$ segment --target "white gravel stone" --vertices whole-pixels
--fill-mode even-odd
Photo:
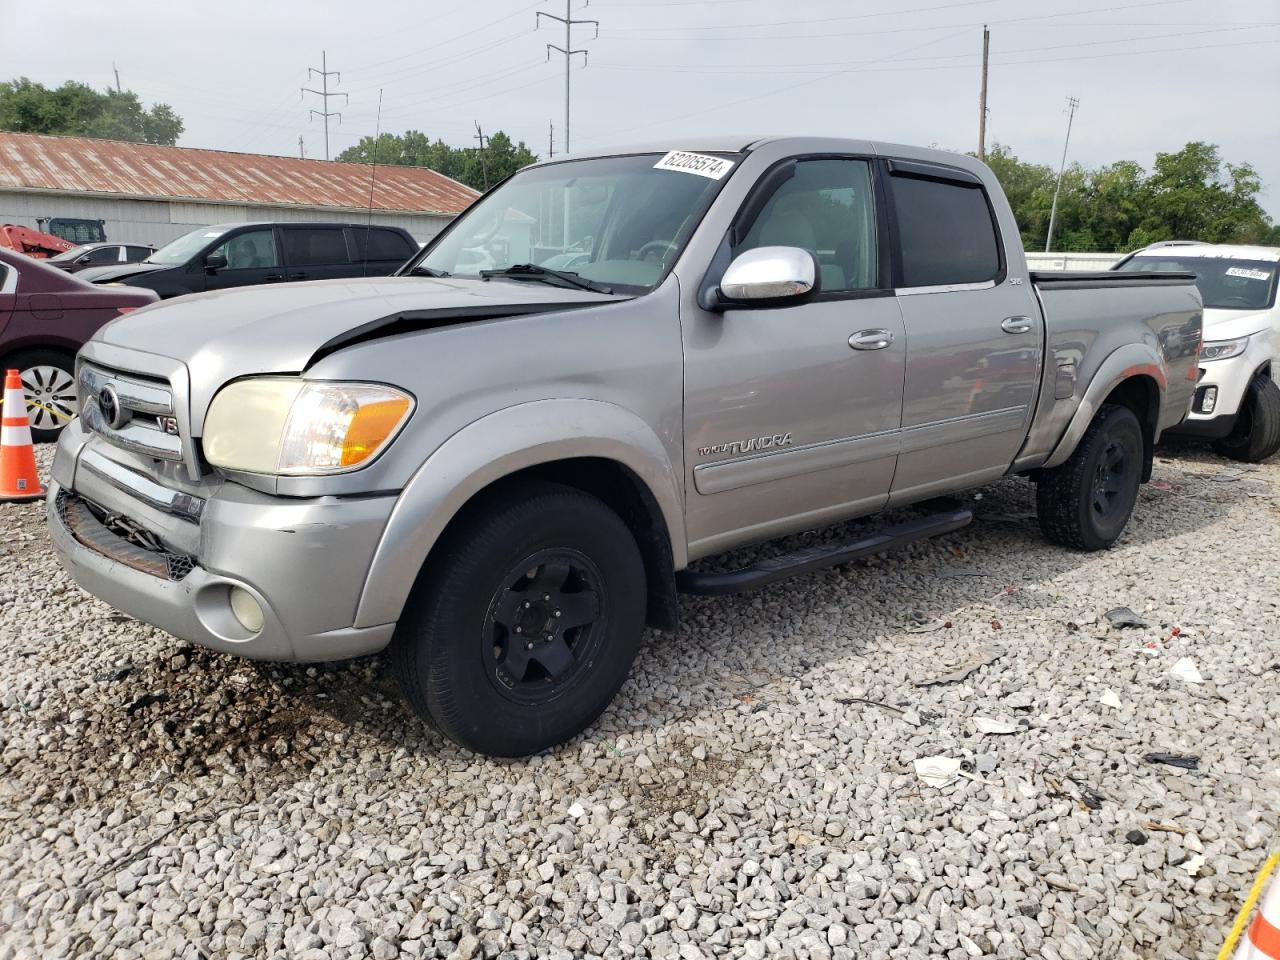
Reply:
[[[477,758],[443,740],[409,715],[381,658],[329,665],[262,665],[189,647],[82,594],[54,562],[40,505],[0,504],[0,959],[90,956],[120,958],[554,958],[601,957],[922,960],[926,958],[1211,958],[1280,827],[1280,743],[1273,719],[1280,640],[1280,462],[1264,464],[1228,484],[1211,480],[1225,465],[1202,447],[1184,446],[1158,455],[1154,476],[1169,487],[1144,487],[1131,528],[1113,550],[1088,556],[1048,547],[1029,518],[1034,490],[1016,479],[985,489],[974,525],[947,537],[733,599],[682,598],[678,635],[652,634],[617,702],[582,738],[542,756],[516,762]],[[916,776],[917,760],[952,757],[960,768],[933,787]],[[1198,755],[1198,772],[1141,761],[1148,751]],[[1111,630],[1106,611],[1130,607],[1147,626]],[[1000,653],[958,681],[918,688],[917,679],[942,677]],[[980,717],[1018,727],[1008,735],[974,736]],[[1190,684],[1169,674],[1186,657],[1204,680]]]

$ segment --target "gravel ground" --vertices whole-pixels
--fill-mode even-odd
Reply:
[[[461,751],[412,719],[380,658],[323,667],[261,665],[190,648],[83,595],[56,566],[38,505],[0,505],[0,958],[524,957],[1097,958],[1213,957],[1280,821],[1280,462],[1243,470],[1192,446],[1163,453],[1125,540],[1109,553],[1085,556],[1046,546],[1034,528],[1030,485],[1011,480],[982,492],[975,525],[955,535],[733,600],[685,598],[678,635],[652,634],[619,701],[587,735],[550,754],[519,762],[490,761]],[[913,761],[937,755],[963,761],[940,787],[922,781]],[[1152,751],[1199,756],[1198,770],[1143,761]],[[1128,606],[1149,625],[1117,630],[1104,614]],[[1204,678],[1196,685],[1169,672],[1185,656]],[[964,679],[918,685],[987,660]]]

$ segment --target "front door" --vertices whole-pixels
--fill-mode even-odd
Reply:
[[[1005,474],[1025,439],[1037,395],[1044,344],[1043,316],[1023,272],[1009,277],[992,207],[979,179],[966,171],[929,164],[889,161],[898,261],[897,290],[907,341],[901,448],[891,501],[904,502],[993,480]]]
[[[214,271],[204,270],[204,287],[208,290],[213,290],[281,281],[285,278],[274,230],[270,226],[246,230],[224,241],[208,253],[226,256],[227,265]]]
[[[824,158],[792,160],[789,179],[767,174],[766,181],[782,181],[762,205],[753,197],[743,207],[758,210],[752,222],[737,225],[734,255],[759,246],[803,247],[816,255],[820,268],[820,293],[805,304],[770,308],[732,308],[718,314],[699,310],[683,321],[686,373],[685,444],[687,478],[687,528],[692,556],[711,554],[740,542],[762,539],[879,508],[887,500],[896,461],[905,357],[902,317],[889,285],[874,197],[872,163],[864,158]]]

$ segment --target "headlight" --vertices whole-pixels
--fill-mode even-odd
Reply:
[[[266,474],[313,475],[346,472],[366,464],[391,441],[412,412],[413,399],[400,389],[376,384],[306,381],[296,378],[259,377],[234,382],[217,393],[206,417],[203,441],[205,456],[211,464],[229,470]]]
[[[1244,352],[1249,340],[1247,336],[1233,340],[1211,341],[1203,343],[1199,361],[1204,362],[1232,358],[1238,356]]]

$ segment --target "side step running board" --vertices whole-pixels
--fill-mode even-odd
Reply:
[[[960,529],[973,521],[972,511],[954,510],[922,517],[889,527],[857,540],[807,547],[792,553],[766,559],[753,566],[730,572],[705,573],[686,570],[677,573],[677,587],[681,592],[704,595],[725,595],[738,593],[768,585],[777,581],[843,563]]]

